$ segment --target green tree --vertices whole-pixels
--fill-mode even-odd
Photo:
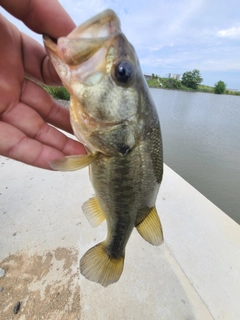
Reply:
[[[226,84],[222,81],[221,80],[219,81],[216,83],[215,82],[214,88],[214,92],[217,94],[221,94],[225,92],[226,88]]]
[[[188,87],[193,89],[197,89],[198,85],[203,81],[203,79],[200,74],[200,71],[196,69],[192,70],[194,71],[188,71],[183,74],[182,79],[182,84]]]
[[[152,73],[152,79],[157,79],[158,77],[156,74]]]
[[[164,88],[173,89],[180,89],[182,86],[181,81],[178,80],[173,78],[166,78],[168,79],[164,79],[164,84],[163,82]]]

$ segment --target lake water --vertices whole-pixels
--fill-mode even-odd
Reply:
[[[162,131],[164,151],[164,162],[180,175],[232,218],[240,224],[240,96],[219,95],[204,93],[196,93],[159,89],[150,89],[153,98],[156,104],[160,118]]]

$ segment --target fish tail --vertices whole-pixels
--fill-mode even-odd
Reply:
[[[80,270],[83,276],[84,276],[89,280],[99,283],[105,287],[109,285],[118,281],[122,273],[124,264],[124,256],[120,257],[119,259],[115,259],[109,256],[106,252],[104,242],[101,242],[87,251],[83,256],[80,261]]]

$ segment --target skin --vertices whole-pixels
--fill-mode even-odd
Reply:
[[[69,138],[51,125],[70,133],[72,133],[69,116],[69,111],[53,100],[49,94],[29,78],[48,85],[61,85],[61,81],[55,71],[43,46],[33,39],[22,33],[4,17],[0,15],[0,129],[0,155],[8,157],[41,168],[50,169],[49,162],[62,156],[86,153],[83,145],[76,141]],[[67,35],[76,26],[57,0],[24,0],[20,1],[10,0],[0,0],[0,5],[11,14],[25,23],[32,31],[42,34],[46,34],[54,38]]]

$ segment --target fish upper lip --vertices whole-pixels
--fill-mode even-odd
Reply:
[[[118,34],[122,33],[121,28],[121,24],[118,17],[113,10],[108,9],[83,23],[79,26],[74,29],[66,36],[56,39],[48,35],[43,35],[44,44],[48,50],[54,54],[59,58],[66,64],[74,66],[80,64],[86,60],[91,56],[91,51],[93,55],[101,46],[105,46],[105,43],[109,41],[111,42]],[[69,50],[69,45],[73,49]],[[79,49],[79,56],[77,53]],[[94,45],[95,41],[97,43]],[[81,56],[81,59],[78,57]]]
[[[75,39],[68,37],[61,37],[57,39],[51,37],[45,34],[43,37],[45,47],[53,54],[56,56],[63,62],[69,66],[75,66],[80,65],[91,58],[93,56],[102,48],[111,46],[114,41],[119,35],[123,35],[121,31],[118,32],[107,37],[91,38],[92,37],[87,38],[81,37]],[[69,47],[76,48],[71,50],[68,49]]]

